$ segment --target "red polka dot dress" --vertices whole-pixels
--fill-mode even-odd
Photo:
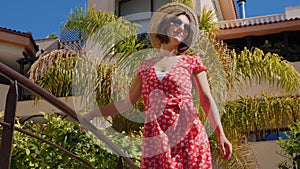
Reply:
[[[204,127],[198,117],[198,112],[193,103],[192,92],[192,75],[202,71],[206,71],[206,67],[202,63],[198,56],[191,56],[181,55],[177,61],[163,78],[159,79],[153,66],[155,63],[155,58],[143,61],[138,68],[137,73],[142,79],[142,94],[146,110],[146,117],[144,126],[141,164],[140,169],[203,169],[212,168],[211,160],[210,147],[207,135]]]

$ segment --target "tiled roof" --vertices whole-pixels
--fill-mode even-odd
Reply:
[[[0,31],[4,31],[13,33],[23,35],[28,35],[32,36],[32,33],[30,32],[23,32],[11,29],[2,27],[0,25]]]
[[[224,40],[241,38],[249,36],[260,36],[269,34],[273,34],[282,32],[291,31],[299,31],[300,29],[300,18],[296,17],[292,18],[287,18],[285,14],[277,14],[275,15],[264,16],[249,18],[232,20],[222,21],[217,23],[220,29],[220,31],[218,35],[218,38]]]
[[[261,22],[255,23],[243,24],[241,21],[241,24],[237,25],[238,24],[231,25],[224,27],[220,27],[221,30],[230,29],[245,27],[247,27],[261,25],[273,24],[286,22],[300,20],[300,18],[288,18],[290,19],[276,20],[269,22]],[[299,28],[300,30],[300,27]]]

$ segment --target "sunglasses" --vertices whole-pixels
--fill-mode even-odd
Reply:
[[[177,27],[181,26],[183,24],[182,20],[179,19],[179,18],[175,18],[170,22],[172,23]],[[189,33],[191,29],[190,26],[191,25],[185,24],[184,25],[184,30],[188,33]]]

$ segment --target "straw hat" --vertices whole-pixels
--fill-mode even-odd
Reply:
[[[190,18],[190,26],[194,33],[191,44],[189,45],[190,49],[194,44],[196,40],[196,38],[198,34],[198,22],[197,17],[193,10],[187,6],[181,3],[172,2],[174,3],[169,3],[160,7],[153,15],[150,21],[149,26],[150,40],[152,45],[156,48],[160,48],[161,44],[160,40],[158,39],[156,35],[158,31],[158,26],[159,28],[160,23],[165,16],[174,12],[185,12]]]

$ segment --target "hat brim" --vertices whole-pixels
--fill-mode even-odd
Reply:
[[[149,33],[150,41],[153,47],[158,48],[160,48],[161,44],[161,42],[158,38],[157,35],[159,26],[164,17],[169,14],[176,12],[184,12],[189,16],[190,20],[190,24],[191,28],[193,31],[193,36],[189,45],[189,49],[190,48],[194,45],[196,41],[196,37],[198,36],[198,20],[196,15],[192,9],[185,5],[181,3],[177,3],[175,2],[173,3],[169,3],[160,7],[153,15],[151,18],[149,25]]]

